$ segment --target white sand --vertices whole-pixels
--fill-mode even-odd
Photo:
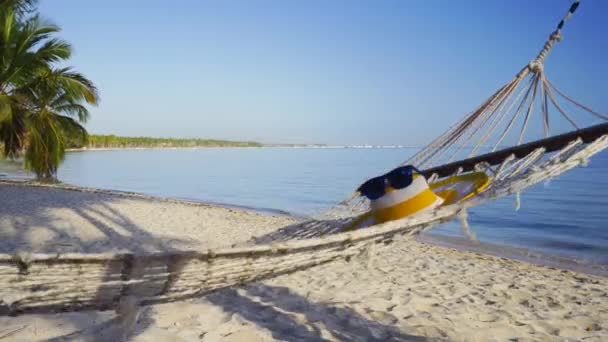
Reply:
[[[329,264],[240,288],[221,290],[198,299],[144,307],[130,339],[134,341],[200,341],[345,340],[414,340],[426,337],[463,341],[510,340],[575,340],[596,341],[608,340],[608,279],[420,243],[408,238],[386,247],[371,250],[368,257]],[[189,205],[118,196],[9,185],[0,185],[0,251],[106,251],[110,249],[152,250],[230,245],[272,232],[294,220],[286,217],[265,215],[241,210]],[[119,340],[111,334],[114,314],[110,312],[86,312],[49,315],[26,315],[15,317],[0,317],[0,341],[82,340]]]
[[[108,194],[73,191],[44,187],[32,187],[21,185],[0,184],[0,240],[0,252],[11,252],[16,250],[36,252],[105,252],[111,250],[151,251],[175,248],[213,248],[245,242],[255,236],[273,231],[280,227],[293,222],[291,217],[266,215],[250,211],[216,207],[208,205],[193,205]]]

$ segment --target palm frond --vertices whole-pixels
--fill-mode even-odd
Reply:
[[[99,99],[98,91],[93,82],[80,73],[74,71],[70,68],[63,68],[59,69],[53,70],[53,76],[64,92],[72,97],[75,102],[83,100],[90,104],[96,105],[98,103]]]
[[[19,37],[17,37],[18,43],[16,53],[22,53],[35,48],[37,44],[47,39],[51,38],[52,34],[60,32],[60,27],[42,21],[38,15],[36,15],[26,20],[22,26]]]
[[[72,53],[72,49],[70,44],[62,40],[55,38],[46,40],[34,53],[34,57],[39,60],[48,63],[53,63],[69,59]]]
[[[0,122],[0,140],[4,146],[4,157],[14,158],[18,156],[23,146],[25,136],[27,131],[26,122],[27,117],[24,111],[11,109],[11,115]]]
[[[43,115],[35,115],[28,123],[29,141],[25,155],[25,167],[35,173],[40,180],[53,180],[59,166],[64,159],[65,155],[65,148],[63,132],[58,120],[52,113],[46,113]]]
[[[68,116],[72,116],[77,118],[79,122],[86,123],[90,116],[88,109],[84,106],[80,104],[76,103],[68,103],[61,105],[57,106],[53,106],[54,110],[60,113],[64,113]]]
[[[9,10],[14,12],[18,17],[22,17],[35,12],[38,4],[40,0],[0,0],[0,10],[8,11]]]
[[[77,121],[72,118],[58,114],[59,113],[54,113],[55,118],[57,121],[63,132],[66,147],[74,147],[83,146],[87,144],[88,140],[88,133],[85,127],[83,126]]]
[[[2,41],[3,45],[7,45],[6,43],[10,41],[11,35],[13,31],[13,27],[15,26],[16,15],[14,11],[6,10],[4,8],[0,8],[1,13],[0,16],[0,21],[2,29]]]
[[[9,96],[0,94],[0,123],[4,121],[9,120],[12,114],[12,108],[13,102],[11,97]]]

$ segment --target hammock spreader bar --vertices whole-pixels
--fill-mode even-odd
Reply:
[[[604,123],[578,130],[547,138],[534,141],[524,144],[466,159],[438,166],[424,170],[421,173],[428,178],[435,174],[440,178],[452,175],[460,169],[465,172],[474,170],[476,165],[480,163],[487,163],[491,166],[500,164],[512,154],[517,158],[521,158],[529,154],[536,149],[540,147],[545,147],[545,153],[553,152],[562,149],[572,141],[581,138],[583,143],[589,143],[608,133],[608,123]]]

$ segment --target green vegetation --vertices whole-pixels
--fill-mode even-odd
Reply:
[[[83,144],[81,140],[76,139],[70,141],[69,147],[74,148],[80,148],[84,147],[93,148],[137,148],[141,147],[145,148],[154,147],[174,147],[178,148],[195,147],[261,147],[262,144],[255,142],[248,142],[202,139],[188,139],[166,138],[138,137],[124,137],[112,135],[89,135],[87,144]]]
[[[37,0],[0,0],[0,143],[4,157],[13,158],[23,155],[26,168],[34,172],[39,180],[51,181],[55,180],[57,168],[63,160],[67,140],[85,142],[88,134],[82,125],[89,118],[89,111],[83,104],[95,105],[98,101],[97,90],[91,81],[81,74],[68,67],[57,67],[69,61],[73,49],[68,43],[56,37],[61,28],[43,21],[36,10]]]

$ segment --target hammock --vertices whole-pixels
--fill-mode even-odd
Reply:
[[[215,290],[305,269],[341,258],[347,260],[364,252],[376,244],[389,244],[402,235],[413,235],[459,216],[465,225],[467,209],[525,189],[532,185],[557,176],[579,165],[585,165],[592,156],[608,147],[608,122],[582,129],[557,101],[559,97],[584,112],[603,120],[608,118],[588,108],[565,94],[549,81],[544,72],[543,63],[549,51],[560,38],[563,25],[577,8],[580,1],[575,1],[537,57],[476,109],[404,163],[426,168],[422,173],[431,181],[480,169],[492,175],[492,181],[484,191],[466,200],[397,220],[354,231],[344,231],[343,227],[354,221],[358,215],[368,210],[369,202],[363,198],[352,198],[327,211],[322,218],[291,225],[256,240],[254,244],[236,248],[145,254],[117,253],[99,254],[34,254],[0,255],[0,315],[13,315],[28,312],[47,312],[114,309],[124,306],[125,301],[142,305],[187,299]],[[526,142],[526,132],[530,125],[535,102],[540,104],[544,139]],[[571,132],[550,137],[550,106],[576,129]],[[519,119],[522,123],[513,147],[502,148]]]

